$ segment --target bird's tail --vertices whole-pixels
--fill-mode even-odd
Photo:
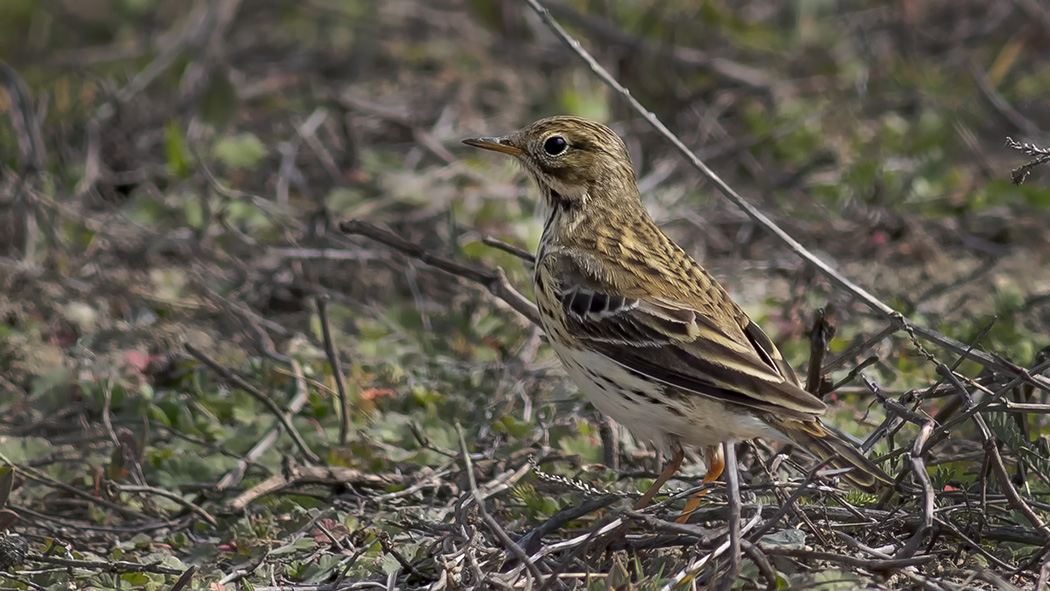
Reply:
[[[831,459],[830,465],[836,468],[853,468],[841,476],[858,489],[867,492],[877,492],[881,487],[893,485],[893,481],[883,471],[867,458],[854,446],[816,420],[808,421],[782,419],[777,422],[780,429],[790,440],[821,460]]]

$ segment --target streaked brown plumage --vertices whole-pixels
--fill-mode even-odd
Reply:
[[[721,474],[721,443],[758,437],[794,443],[838,467],[853,467],[844,477],[866,491],[890,480],[855,448],[824,427],[818,417],[825,412],[825,403],[805,390],[772,341],[745,314],[713,277],[656,226],[640,200],[630,159],[623,141],[605,125],[575,117],[561,116],[540,120],[507,137],[466,139],[469,145],[513,155],[539,186],[549,211],[536,259],[535,292],[544,328],[569,374],[598,409],[629,428],[638,437],[673,452],[673,460],[639,504],[645,504],[681,463],[683,446],[703,447],[709,466],[706,483]]]

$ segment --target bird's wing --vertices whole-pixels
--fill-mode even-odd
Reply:
[[[567,331],[584,346],[635,372],[676,388],[747,407],[802,419],[811,419],[825,410],[825,403],[799,386],[796,377],[768,336],[742,313],[734,314],[726,310],[720,322],[701,311],[701,307],[631,289],[622,294],[592,271],[594,267],[562,253],[548,258],[540,272],[548,275],[547,283],[561,303]]]

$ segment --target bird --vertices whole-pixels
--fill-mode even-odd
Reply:
[[[671,459],[634,508],[645,507],[682,465],[685,448],[702,451],[708,468],[703,484],[716,480],[725,468],[721,445],[759,438],[798,446],[837,468],[849,468],[842,476],[859,490],[872,491],[893,483],[881,469],[819,419],[827,405],[803,386],[772,340],[756,325],[711,274],[660,229],[643,205],[630,156],[623,140],[607,125],[571,115],[544,118],[506,136],[466,138],[464,144],[513,156],[540,189],[546,217],[534,261],[533,288],[544,333],[569,376],[597,410],[627,428],[639,440],[650,443]],[[694,496],[678,520],[684,523],[700,501]]]

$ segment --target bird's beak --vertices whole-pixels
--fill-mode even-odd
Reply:
[[[499,152],[517,157],[524,155],[524,151],[513,143],[509,137],[503,137],[490,137],[472,138],[464,139],[462,143],[475,147]]]

